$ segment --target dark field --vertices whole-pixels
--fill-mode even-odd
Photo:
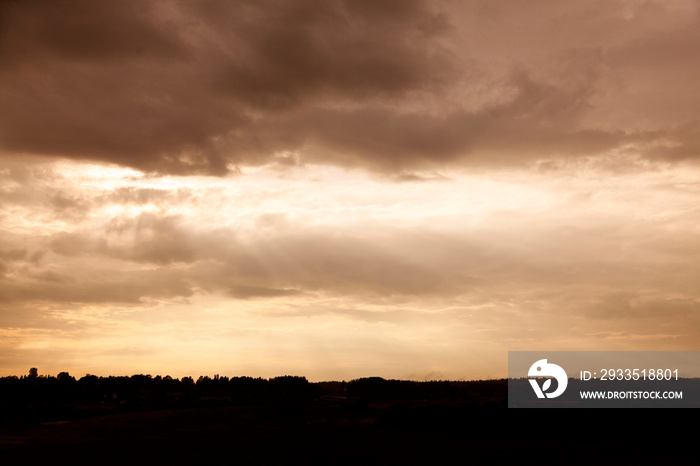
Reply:
[[[79,462],[93,461],[102,464],[123,464],[127,462],[142,464],[197,464],[234,461],[250,464],[287,464],[293,461],[297,464],[366,464],[398,461],[405,464],[444,463],[456,460],[508,460],[508,452],[498,450],[502,434],[494,431],[483,431],[475,435],[467,429],[452,430],[429,425],[450,416],[449,407],[395,407],[371,406],[361,412],[349,412],[338,406],[307,406],[303,407],[232,407],[194,408],[153,412],[120,414],[53,423],[7,427],[0,429],[0,455],[11,464],[18,464],[31,458],[38,462],[51,461],[61,458]],[[412,414],[428,423],[425,428],[412,424]]]
[[[615,437],[596,436],[596,442],[575,456],[570,456],[580,449],[581,437],[556,433],[545,443],[544,426],[529,426],[525,423],[507,424],[506,410],[461,407],[444,404],[386,402],[371,404],[365,409],[354,412],[337,405],[316,405],[300,407],[226,407],[198,408],[119,414],[41,424],[6,426],[0,429],[0,456],[6,464],[43,464],[68,461],[78,464],[316,464],[320,465],[403,464],[487,464],[540,463],[543,454],[548,457],[567,456],[566,464],[588,464],[595,458],[607,464],[626,463],[631,459],[652,461],[653,457],[637,454],[631,457]],[[551,451],[545,452],[548,443]]]
[[[687,462],[685,454],[694,443],[695,430],[682,427],[681,421],[648,416],[649,410],[627,410],[644,416],[620,415],[618,410],[582,410],[564,417],[561,410],[507,410],[506,405],[506,381],[438,382],[422,386],[411,382],[362,379],[360,384],[312,384],[296,379],[285,379],[283,386],[305,386],[309,391],[283,390],[245,401],[235,397],[207,392],[204,382],[194,397],[187,398],[176,392],[159,397],[157,392],[140,390],[130,402],[109,396],[107,401],[29,403],[26,398],[22,410],[5,408],[6,416],[0,426],[0,464],[294,464],[341,465],[394,464],[424,465],[441,464],[540,464],[554,461],[560,464],[668,464],[673,460]],[[674,410],[689,419],[694,410]],[[393,386],[400,399],[390,397]],[[217,383],[230,388],[231,381]],[[337,391],[352,392],[340,396]]]

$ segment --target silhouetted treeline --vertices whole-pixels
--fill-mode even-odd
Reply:
[[[0,378],[0,422],[60,420],[107,413],[203,406],[285,404],[300,404],[323,400],[350,400],[365,403],[378,400],[406,400],[478,402],[505,401],[506,381],[449,382],[445,381],[420,382],[397,380],[388,380],[377,377],[363,378],[350,381],[310,383],[305,377],[287,375],[268,379],[251,377],[201,376],[195,381],[192,377],[177,378],[146,375],[100,377],[88,374],[78,380],[65,371],[53,376],[40,375],[33,367],[27,376],[13,376]]]
[[[495,401],[503,401],[507,395],[507,380],[469,381],[465,382],[455,381],[427,381],[423,382],[400,380],[388,380],[378,377],[368,377],[347,382],[347,396],[361,397],[370,400],[412,400],[484,402]]]
[[[319,387],[309,383],[305,377],[283,376],[269,379],[246,377],[199,377],[196,381],[189,377],[178,378],[144,375],[100,377],[88,374],[78,379],[63,371],[57,376],[40,376],[33,367],[28,376],[13,376],[0,378],[0,421],[63,419],[113,412],[122,412],[207,405],[236,404],[297,403],[308,402],[320,396]]]

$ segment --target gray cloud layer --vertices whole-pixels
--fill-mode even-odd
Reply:
[[[535,159],[623,150],[662,160],[697,159],[700,140],[697,119],[700,103],[696,87],[700,73],[700,18],[696,3],[529,2],[505,7],[475,0],[462,3],[387,0],[221,1],[184,2],[138,1],[105,2],[78,0],[59,2],[32,0],[1,2],[0,69],[0,154],[34,154],[106,161],[155,172],[223,174],[233,165],[266,163],[279,153],[296,151],[302,160],[356,166],[392,172],[458,163],[509,164]]]

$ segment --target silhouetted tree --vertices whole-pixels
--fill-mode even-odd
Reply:
[[[68,372],[60,372],[57,376],[58,381],[61,382],[74,382],[75,378],[71,376]]]

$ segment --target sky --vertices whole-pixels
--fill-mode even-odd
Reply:
[[[0,375],[23,375],[33,366],[42,374],[152,375],[305,376],[310,380],[347,380],[371,376],[417,380],[506,378],[508,350],[700,350],[700,3],[696,0],[534,0],[529,2],[386,0],[148,0],[98,1],[0,0]]]

